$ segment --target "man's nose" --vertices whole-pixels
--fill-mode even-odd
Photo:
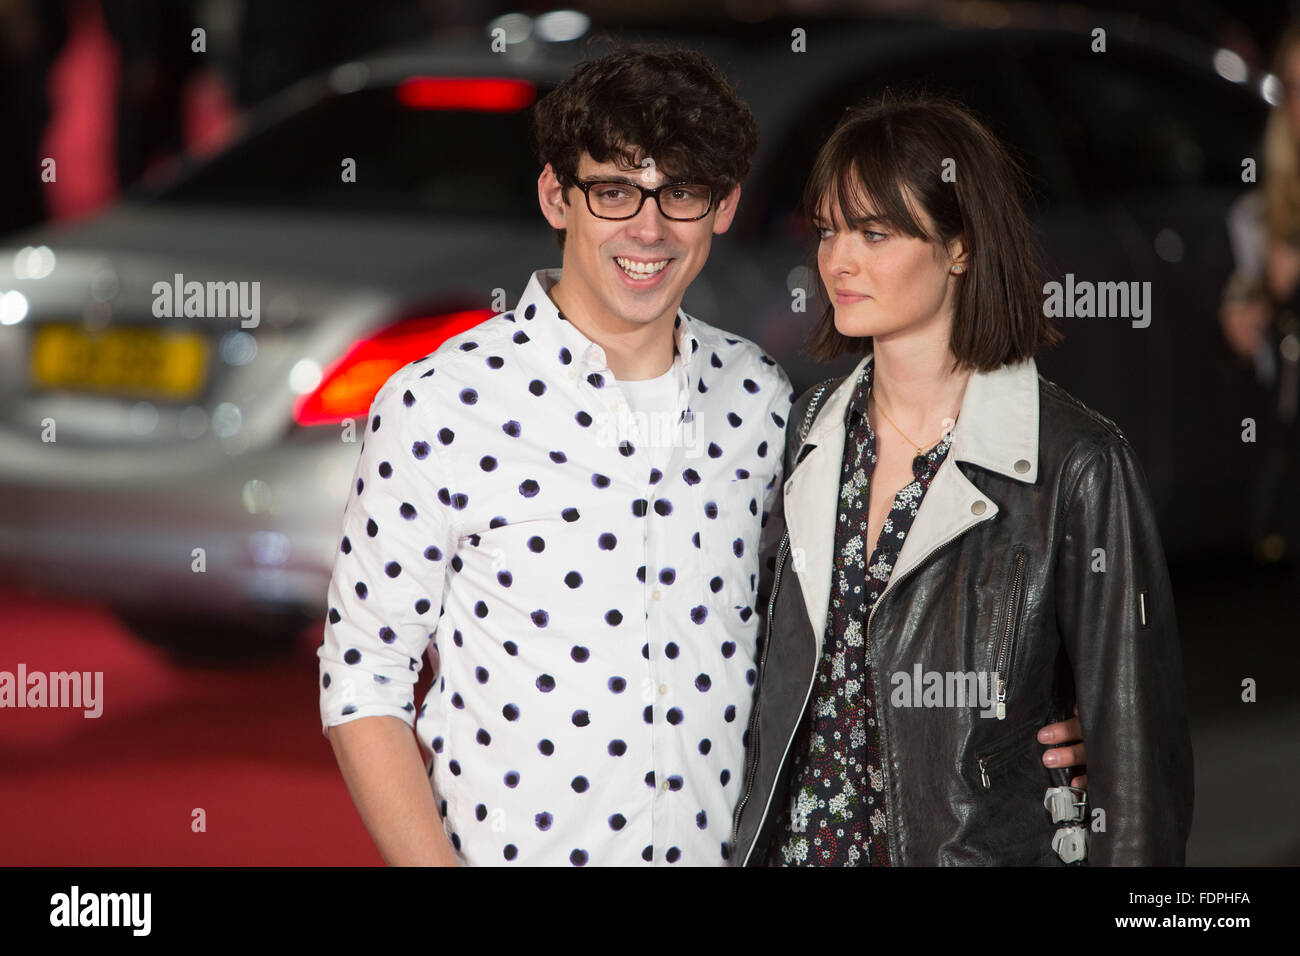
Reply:
[[[630,234],[639,240],[647,243],[656,241],[665,235],[668,221],[662,214],[655,197],[647,196],[640,210],[628,223],[628,230]]]

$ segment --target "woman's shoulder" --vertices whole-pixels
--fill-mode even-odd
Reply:
[[[1040,453],[1045,457],[1055,458],[1061,466],[1088,457],[1099,450],[1113,445],[1131,452],[1131,444],[1118,424],[1098,411],[1088,406],[1057,384],[1039,375],[1039,419]]]

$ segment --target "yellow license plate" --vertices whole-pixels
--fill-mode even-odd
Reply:
[[[197,333],[126,327],[89,332],[75,325],[50,324],[37,327],[31,353],[30,373],[36,386],[179,400],[192,399],[204,385],[209,346],[205,338]]]

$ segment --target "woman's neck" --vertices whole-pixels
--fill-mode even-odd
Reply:
[[[873,342],[872,391],[876,413],[882,408],[896,427],[917,443],[933,444],[958,416],[970,374],[969,368],[951,372],[955,359],[945,340],[942,344],[920,341],[877,341]],[[873,429],[880,430],[873,415]]]

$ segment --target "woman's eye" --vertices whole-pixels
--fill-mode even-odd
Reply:
[[[819,238],[823,240],[831,238],[834,234],[833,230],[826,227],[822,227],[817,230]]]
[[[882,241],[888,237],[888,234],[880,232],[868,230],[863,233],[868,239],[868,241],[874,243]]]

